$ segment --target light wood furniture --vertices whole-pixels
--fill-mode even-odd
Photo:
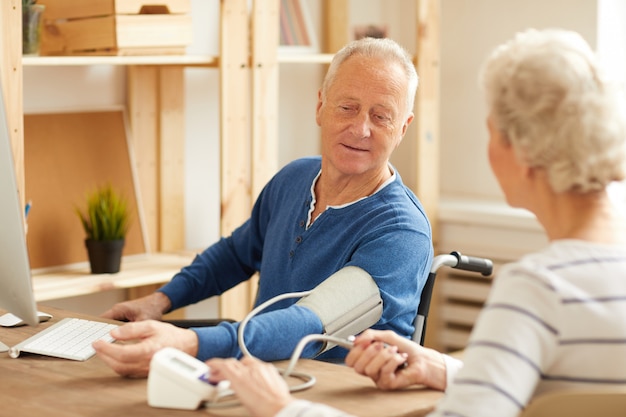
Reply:
[[[91,275],[87,266],[42,274],[38,274],[33,277],[33,286],[35,298],[38,302],[79,296],[117,289],[131,289],[141,287],[160,285],[170,280],[174,271],[178,271],[193,260],[193,255],[177,254],[168,254],[162,253],[157,255],[150,254],[130,256],[123,258],[121,272],[114,274],[103,274]]]
[[[573,389],[553,392],[541,395],[532,400],[519,417],[551,417],[556,416],[579,417],[585,417],[594,415],[605,417],[621,417],[626,415],[626,389],[616,387],[612,389],[593,389],[577,390]]]
[[[4,414],[17,417],[43,415],[50,417],[77,417],[96,415],[101,417],[126,415],[143,416],[191,416],[194,412],[179,410],[151,408],[147,403],[147,380],[124,378],[118,376],[96,356],[84,362],[80,362],[28,354],[23,354],[17,359],[10,358],[6,352],[0,354],[0,366],[3,370],[0,386],[3,396],[2,405]],[[401,391],[389,392],[378,390],[370,379],[356,374],[350,367],[310,360],[300,360],[295,369],[316,376],[317,382],[312,388],[295,393],[295,397],[325,403],[362,417],[388,417],[423,416],[432,409],[443,393],[418,387]],[[8,346],[12,346],[68,315],[65,311],[38,306],[42,310],[54,314],[52,320],[37,327],[0,328],[0,340]],[[209,410],[203,409],[194,413],[212,416],[249,416],[241,406],[230,408]],[[71,317],[94,318],[70,313]],[[287,362],[279,362],[276,366],[285,367]],[[296,384],[301,382],[294,380],[288,382]]]
[[[184,147],[180,137],[184,130],[183,71],[188,65],[217,69],[220,75],[221,223],[221,235],[227,235],[248,217],[253,202],[261,188],[277,169],[278,129],[278,71],[280,62],[327,63],[338,48],[346,42],[347,0],[319,0],[324,9],[323,36],[326,53],[300,57],[278,57],[280,0],[254,0],[250,11],[246,0],[220,0],[220,52],[218,57],[161,56],[22,57],[20,49],[21,23],[21,8],[18,0],[0,1],[0,80],[9,88],[5,91],[20,191],[25,189],[24,177],[22,65],[120,65],[127,68],[128,82],[128,107],[140,194],[149,252],[154,255],[180,250],[184,247],[183,166]],[[419,127],[418,144],[414,174],[419,185],[417,191],[436,230],[438,135],[438,35],[439,0],[416,0],[417,65],[421,80],[416,107],[416,121]],[[220,297],[219,316],[240,319],[248,312],[256,293],[256,284],[253,280],[237,287]]]
[[[135,157],[135,170],[139,185],[138,198],[143,209],[141,220],[146,237],[146,248],[149,256],[139,263],[131,261],[133,271],[113,278],[104,277],[114,285],[101,285],[102,278],[75,271],[38,274],[34,279],[37,299],[49,299],[54,293],[68,296],[83,295],[87,287],[96,292],[103,287],[118,288],[131,287],[138,282],[134,276],[141,275],[145,283],[160,284],[167,281],[183,264],[181,256],[173,262],[171,253],[184,248],[183,165],[184,141],[179,140],[184,131],[184,68],[192,66],[220,70],[222,84],[230,87],[221,93],[229,99],[222,100],[221,127],[222,143],[231,143],[236,149],[249,146],[241,132],[248,125],[240,120],[248,114],[245,104],[248,90],[240,80],[247,78],[247,44],[240,39],[248,39],[245,33],[237,33],[239,27],[248,27],[246,2],[242,0],[228,0],[221,9],[222,31],[228,35],[219,37],[230,41],[222,49],[220,56],[99,56],[21,57],[21,3],[16,0],[9,0],[0,4],[0,46],[0,75],[9,112],[8,116],[19,187],[23,201],[26,186],[24,178],[24,153],[22,73],[22,66],[71,66],[112,65],[126,67],[128,81],[128,95],[127,104],[132,132],[131,143]],[[53,282],[62,290],[52,289],[40,284]],[[85,282],[75,287],[77,278]],[[65,284],[60,282],[72,279]]]

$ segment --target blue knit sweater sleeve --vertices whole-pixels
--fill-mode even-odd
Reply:
[[[250,278],[256,270],[254,260],[249,256],[245,257],[246,252],[235,247],[232,236],[220,239],[220,240],[206,249],[200,254],[196,256],[192,263],[185,267],[164,286],[158,290],[164,293],[170,299],[173,310],[198,302],[212,296],[220,295],[229,289]],[[249,219],[232,234],[247,235],[249,227]]]
[[[287,308],[259,314],[249,321],[244,330],[243,340],[251,355],[266,361],[272,361],[285,359],[291,356],[298,341],[309,334],[320,334],[324,331],[320,320],[309,308],[293,305]],[[193,328],[199,338],[199,350],[196,356],[201,360],[206,360],[213,357],[241,357],[242,353],[238,343],[237,333],[241,323],[224,322],[215,327]],[[302,357],[314,357],[323,345],[319,342],[308,344],[302,353]]]

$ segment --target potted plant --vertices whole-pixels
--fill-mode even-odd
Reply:
[[[119,272],[124,244],[130,221],[130,213],[127,200],[110,185],[106,184],[87,194],[86,199],[87,206],[85,211],[75,208],[87,236],[85,240],[92,274]]]

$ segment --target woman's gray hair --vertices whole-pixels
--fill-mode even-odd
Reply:
[[[582,193],[604,189],[610,182],[623,180],[626,175],[626,109],[623,92],[616,84],[610,84],[602,73],[595,55],[585,40],[578,33],[556,29],[540,30],[530,29],[516,35],[512,40],[495,49],[483,66],[481,79],[492,121],[514,148],[519,158],[528,165],[545,169],[554,192],[576,191]]]
[[[370,38],[369,37],[350,42],[335,54],[324,79],[321,92],[323,100],[334,80],[337,72],[342,63],[351,57],[357,55],[382,59],[391,62],[399,63],[403,69],[407,78],[407,95],[406,99],[407,107],[407,115],[413,111],[416,92],[418,85],[418,76],[410,55],[405,49],[396,42],[388,38]]]

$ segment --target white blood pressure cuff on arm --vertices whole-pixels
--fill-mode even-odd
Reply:
[[[352,266],[347,266],[336,272],[312,290],[310,294],[299,300],[296,304],[310,309],[318,316],[323,324],[325,334],[336,337],[343,338],[357,334],[377,323],[382,315],[383,305],[378,286],[369,273],[358,267]],[[326,344],[320,353],[335,346],[334,344]]]

